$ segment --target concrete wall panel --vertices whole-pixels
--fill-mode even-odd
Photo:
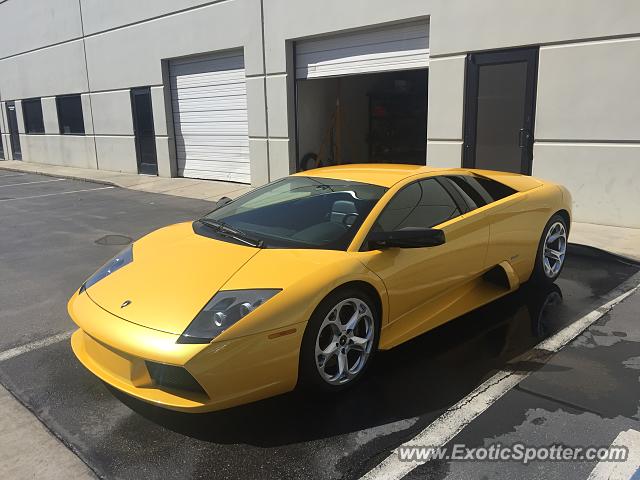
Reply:
[[[81,0],[85,34],[89,35],[98,32],[138,22],[204,4],[217,3],[211,0],[137,0],[133,2],[129,0]]]
[[[269,137],[288,137],[289,133],[289,118],[287,114],[287,108],[289,92],[287,88],[288,84],[287,75],[268,76],[266,81],[267,95],[267,110],[269,126]]]
[[[8,0],[0,4],[0,58],[24,52],[81,37],[82,33],[78,0]]]
[[[93,113],[93,119],[95,132],[100,135],[133,135],[133,124],[129,89],[91,94],[91,102]]]
[[[18,131],[21,135],[25,133],[25,129],[23,113],[22,108],[22,103],[19,99],[15,101],[15,106],[16,118],[18,127]]]
[[[430,60],[429,68],[428,105],[428,114],[427,137],[431,139],[445,140],[462,139],[463,128],[464,89],[466,56],[456,56]]]
[[[269,170],[270,180],[274,180],[288,176],[295,166],[294,163],[294,154],[290,151],[292,148],[291,142],[287,139],[271,139],[268,141],[269,155]]]
[[[165,105],[165,86],[151,87],[152,106],[152,110],[154,121],[154,127],[156,136],[168,136]]]
[[[72,166],[84,168],[96,168],[95,155],[95,147],[93,137],[87,136],[55,135],[21,135],[21,145],[24,161],[30,162]]]
[[[253,186],[259,186],[269,182],[268,153],[268,140],[263,138],[258,139],[252,138],[249,141],[249,146],[251,161],[251,168],[250,173]]]
[[[433,141],[429,140],[427,143],[427,165],[435,167],[456,168],[461,167],[461,163],[462,141]]]
[[[620,0],[604,3],[600,0],[568,0],[564,1],[544,0],[533,2],[506,0],[486,0],[479,2],[459,0],[439,0],[432,16],[431,33],[431,55],[439,55],[529,45],[597,38],[607,36],[635,34],[639,32],[640,18],[640,3],[636,0]]]
[[[640,176],[640,144],[578,144],[536,143],[534,150],[533,175],[562,183],[571,191],[574,204],[573,216],[575,221],[640,228],[640,189],[637,184],[637,180]]]
[[[130,173],[138,173],[135,146],[135,140],[133,136],[96,136],[95,138],[99,169]]]
[[[60,129],[58,121],[56,101],[55,97],[42,97],[41,100],[43,114],[43,118],[45,130],[45,134],[59,134]]]
[[[265,77],[255,77],[247,78],[246,84],[247,88],[247,107],[249,114],[249,137],[263,137],[267,136],[266,125],[265,84]]]
[[[158,167],[158,175],[162,177],[175,177],[177,174],[177,166],[175,160],[175,144],[173,139],[165,136],[166,137],[156,137],[156,147]]]
[[[640,141],[640,96],[637,91],[640,80],[640,37],[629,39],[558,46],[540,49],[540,58],[535,135],[537,139],[554,140],[613,140]]]
[[[75,93],[82,93],[88,91],[87,81],[82,40],[78,40],[24,54],[0,60],[0,90],[3,100],[7,100]]]
[[[162,84],[162,69],[161,60],[184,56],[244,47],[246,74],[262,74],[262,55],[260,45],[260,10],[255,8],[255,3],[247,0],[238,0],[219,3],[148,22],[99,34],[86,38],[87,58],[91,88],[95,91]]]
[[[83,116],[85,131],[86,135],[94,135],[94,129],[92,109],[90,94],[86,93],[81,95],[81,100],[83,112]]]

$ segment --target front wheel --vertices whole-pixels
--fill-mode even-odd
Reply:
[[[303,338],[300,361],[301,379],[304,386],[323,391],[338,391],[348,387],[357,381],[363,374],[370,363],[371,359],[377,348],[380,327],[379,314],[376,303],[365,293],[357,289],[348,288],[333,293],[323,300],[312,315]]]
[[[539,244],[532,276],[532,282],[542,284],[551,284],[557,279],[564,265],[566,255],[568,239],[568,228],[566,220],[560,215],[556,214],[549,220],[544,229]]]

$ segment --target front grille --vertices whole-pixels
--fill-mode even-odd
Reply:
[[[145,361],[146,365],[149,372],[150,376],[156,385],[170,389],[186,391],[203,395],[207,395],[201,386],[185,368],[153,362]]]

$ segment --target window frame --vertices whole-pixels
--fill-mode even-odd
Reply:
[[[55,97],[56,101],[56,110],[58,119],[59,133],[61,135],[65,135],[86,136],[86,131],[84,121],[84,110],[82,106],[82,98],[81,94],[67,94],[63,95],[59,95]],[[63,125],[60,113],[60,103],[64,100],[70,98],[78,98],[80,102],[80,110],[82,118],[82,132],[64,132]]]
[[[45,130],[44,118],[42,108],[42,101],[41,97],[34,97],[30,98],[21,100],[21,106],[22,110],[23,122],[25,134],[34,135],[43,135],[46,133]],[[41,127],[43,129],[40,131],[31,131],[29,128],[29,120],[30,116],[25,109],[25,104],[34,104],[37,102],[39,106]]]
[[[401,192],[415,184],[426,180],[433,179],[442,186],[446,193],[457,207],[460,212],[458,216],[449,219],[441,223],[444,223],[462,218],[469,210],[469,206],[457,192],[454,194],[450,193],[455,190],[442,179],[447,177],[444,175],[438,175],[436,176],[425,176],[407,183],[400,187],[387,202],[371,224],[367,233],[363,240],[359,250],[363,252],[367,251],[371,251],[368,247],[370,235],[371,235],[373,227],[381,216],[384,214],[388,207]],[[438,224],[432,227],[424,227],[427,228],[436,228]]]

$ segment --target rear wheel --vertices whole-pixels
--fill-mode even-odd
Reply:
[[[377,348],[380,328],[379,314],[376,303],[363,291],[353,288],[347,288],[331,294],[321,302],[311,317],[303,338],[300,363],[301,379],[304,386],[323,391],[338,391],[348,387],[357,381],[365,372]]]
[[[556,213],[547,223],[543,231],[538,248],[534,269],[532,275],[532,281],[536,283],[549,284],[554,282],[561,272],[564,265],[566,255],[568,236],[568,227],[565,218]]]

